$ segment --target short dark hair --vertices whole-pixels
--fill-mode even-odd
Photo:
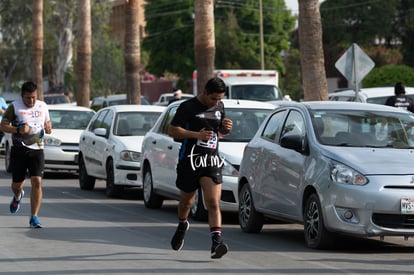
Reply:
[[[207,94],[218,93],[225,93],[226,89],[226,87],[224,81],[221,79],[216,77],[208,80],[205,86],[205,90]]]
[[[395,93],[395,95],[405,94],[405,88],[402,82],[397,82],[395,85],[394,89]]]
[[[24,83],[23,84],[21,88],[21,94],[27,93],[25,92],[31,93],[37,90],[37,86],[34,82],[30,81],[28,81]]]

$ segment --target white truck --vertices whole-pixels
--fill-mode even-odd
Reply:
[[[268,101],[283,100],[283,95],[278,86],[278,72],[274,70],[214,70],[214,76],[222,79],[226,85],[226,93],[225,97],[231,99],[244,99],[260,101]],[[197,72],[194,70],[193,77],[193,91],[194,95],[197,95]]]

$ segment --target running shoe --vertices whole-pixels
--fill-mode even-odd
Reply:
[[[24,190],[21,190],[20,197],[20,198],[21,199],[17,200],[14,195],[10,204],[10,212],[14,214],[15,213],[19,211],[20,207],[20,203],[24,195]]]
[[[178,251],[183,247],[185,234],[187,230],[188,230],[190,226],[188,221],[184,223],[179,223],[175,233],[171,241],[171,243],[172,249]]]
[[[29,222],[31,228],[43,228],[43,226],[40,222],[37,216],[33,215],[32,215]]]
[[[211,257],[213,259],[218,259],[225,255],[228,251],[228,246],[221,240],[220,236],[215,236],[212,238]]]

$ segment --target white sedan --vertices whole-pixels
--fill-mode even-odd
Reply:
[[[179,105],[183,101],[177,101],[169,105],[154,127],[146,134],[142,146],[142,167],[144,195],[144,202],[146,207],[151,208],[159,208],[162,206],[164,199],[178,199],[180,193],[175,184],[176,178],[176,167],[178,159],[178,154],[181,144],[173,140],[167,133],[168,127]],[[238,171],[244,148],[249,141],[254,135],[262,122],[266,117],[275,107],[271,104],[257,101],[237,100],[227,99],[223,101],[225,108],[225,113],[233,122],[233,128],[230,134],[224,136],[220,139],[219,154],[225,158],[225,164],[223,167],[223,182],[220,206],[222,211],[237,212],[238,207],[237,186]],[[192,217],[201,220],[205,220],[207,215],[206,209],[202,199],[202,193],[200,189],[196,194],[196,201],[191,210]]]
[[[79,178],[80,188],[86,190],[94,190],[96,179],[102,179],[106,180],[106,195],[110,197],[116,197],[120,195],[125,187],[135,187],[142,188],[141,171],[141,144],[143,137],[146,133],[153,125],[165,108],[161,106],[145,105],[116,105],[101,109],[97,112],[81,135],[79,141],[80,145],[79,158]]]
[[[52,134],[45,134],[44,142],[45,142],[44,152],[45,156],[45,172],[51,171],[56,172],[60,171],[67,172],[78,172],[78,162],[79,140],[80,134],[86,127],[95,112],[89,108],[85,107],[77,106],[66,104],[60,105],[48,105],[52,126]],[[5,167],[7,172],[11,172],[10,167],[10,151],[12,143],[11,138],[11,134],[5,134],[4,142],[5,154]]]

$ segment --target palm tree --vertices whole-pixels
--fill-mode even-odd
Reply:
[[[215,56],[215,37],[214,14],[214,0],[195,0],[195,4],[194,39],[195,61],[197,72],[197,89],[198,93],[203,92],[205,84],[213,75]]]
[[[91,39],[91,9],[90,0],[78,0],[78,37],[77,56],[76,85],[77,105],[89,107],[90,93],[91,69],[91,56],[92,52]]]
[[[304,93],[304,98],[306,101],[315,100],[328,100],[328,90],[325,70],[322,37],[322,27],[318,0],[299,0],[299,35],[300,55],[302,74],[302,82]]]
[[[140,76],[139,71],[140,63],[140,52],[139,29],[138,15],[139,13],[139,0],[128,0],[125,4],[125,51],[124,56],[126,79],[126,84],[127,102],[130,104],[140,104],[141,102],[140,95],[141,97]]]
[[[32,8],[33,12],[32,13],[32,77],[33,81],[37,84],[37,90],[39,99],[43,99],[43,77],[42,70],[43,48],[43,0],[33,0],[32,4]]]

